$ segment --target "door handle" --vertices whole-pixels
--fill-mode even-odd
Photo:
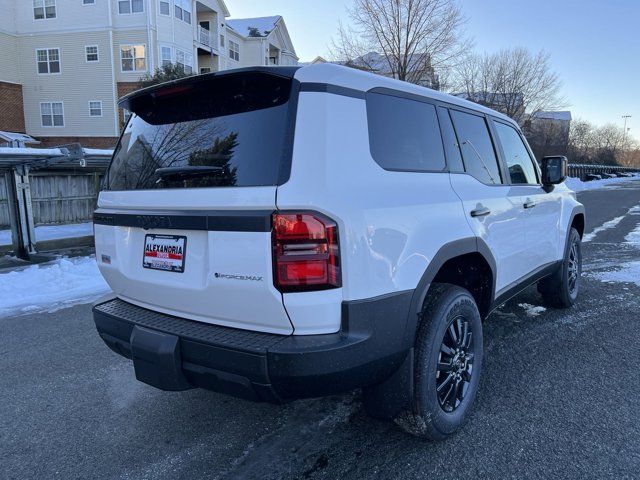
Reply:
[[[536,202],[531,200],[527,200],[523,205],[525,209],[529,209],[534,207],[536,206]]]
[[[475,209],[470,212],[471,217],[479,217],[488,215],[492,212],[489,208],[481,206],[477,206],[479,207]]]

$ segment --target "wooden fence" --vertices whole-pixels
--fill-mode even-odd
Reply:
[[[79,223],[91,221],[99,190],[100,180],[100,174],[95,173],[73,174],[56,174],[35,172],[30,175],[31,198],[33,207],[34,221],[35,225]],[[10,223],[7,199],[7,192],[4,182],[4,177],[0,177],[0,228],[8,228]]]

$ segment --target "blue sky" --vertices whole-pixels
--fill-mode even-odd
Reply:
[[[634,137],[640,138],[640,0],[534,0],[461,0],[460,5],[468,18],[467,31],[475,41],[475,50],[493,52],[507,47],[522,46],[535,50],[544,49],[550,53],[553,65],[563,82],[563,93],[569,102],[574,118],[579,117],[601,124],[612,122],[622,126],[622,114],[633,114],[628,124]],[[308,61],[319,55],[326,55],[331,38],[335,34],[339,18],[346,21],[346,7],[351,0],[226,0],[233,17],[243,17],[279,14],[284,16],[298,54],[302,61]]]

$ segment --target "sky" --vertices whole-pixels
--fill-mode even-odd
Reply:
[[[460,0],[459,4],[468,20],[467,33],[475,42],[475,50],[479,52],[494,52],[504,48],[524,46],[533,51],[543,49],[550,53],[552,65],[564,84],[562,90],[574,118],[582,118],[598,124],[612,123],[623,126],[622,115],[632,115],[627,124],[631,135],[640,140],[640,0]],[[337,29],[339,19],[348,24],[347,9],[352,0],[225,0],[233,17],[253,17],[279,14],[283,16],[301,61],[310,61],[319,55],[327,56],[331,40]]]

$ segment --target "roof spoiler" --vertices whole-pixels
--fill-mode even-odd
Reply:
[[[137,90],[120,98],[118,102],[119,107],[132,111],[131,104],[135,99],[163,91],[177,92],[183,87],[187,88],[190,86],[213,80],[215,78],[252,73],[263,73],[275,76],[292,79],[300,66],[256,66],[243,68],[227,70],[204,74],[190,76],[166,82]]]

